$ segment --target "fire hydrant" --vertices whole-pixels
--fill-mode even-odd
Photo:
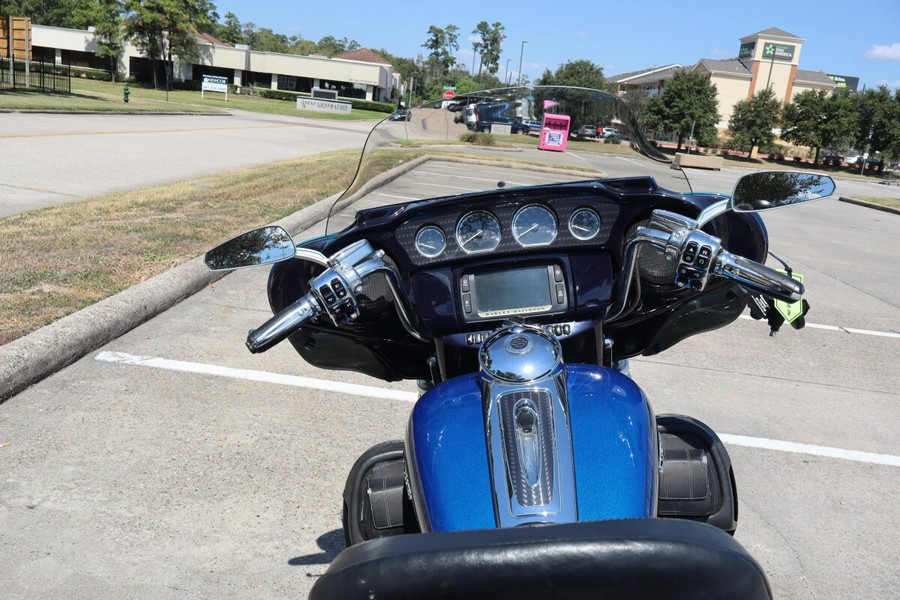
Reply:
[[[130,89],[129,89],[128,85],[125,85],[123,91],[123,99],[125,103],[129,102]]]

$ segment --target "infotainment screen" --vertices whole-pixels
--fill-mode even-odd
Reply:
[[[536,266],[476,274],[474,280],[475,311],[478,317],[487,318],[550,311],[554,305],[553,298],[552,280],[548,275],[548,266]]]

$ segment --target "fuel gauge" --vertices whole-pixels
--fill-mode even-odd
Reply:
[[[446,247],[446,239],[442,230],[436,226],[430,225],[420,229],[415,238],[415,248],[421,255],[427,258],[434,258],[442,253]]]

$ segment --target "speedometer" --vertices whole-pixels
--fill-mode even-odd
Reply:
[[[491,214],[485,211],[473,211],[464,215],[457,224],[456,231],[456,240],[465,253],[475,253],[491,251],[499,245],[501,237],[501,230],[499,221]]]
[[[553,242],[557,235],[557,221],[555,215],[546,207],[536,204],[531,204],[520,209],[515,215],[512,221],[512,233],[517,242],[523,247],[547,245]]]

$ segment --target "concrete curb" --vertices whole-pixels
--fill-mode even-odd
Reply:
[[[163,312],[228,274],[228,272],[209,272],[201,256],[85,308],[0,347],[0,403]],[[365,194],[390,182],[429,160],[444,160],[476,165],[497,166],[495,161],[436,155],[427,155],[405,163],[370,180],[359,190],[335,206],[339,210]],[[294,235],[325,219],[340,193],[319,201],[273,224],[281,226]],[[578,171],[528,165],[532,169],[543,172],[572,174]]]
[[[900,214],[900,208],[882,205],[880,204],[850,197],[840,196],[838,201],[849,203],[874,209],[895,214]]]
[[[203,262],[203,257],[198,257],[185,263],[43,327],[28,335],[0,347],[0,403],[168,309],[229,273],[210,272]],[[325,219],[332,203],[339,195],[333,195],[274,223],[295,234]]]

